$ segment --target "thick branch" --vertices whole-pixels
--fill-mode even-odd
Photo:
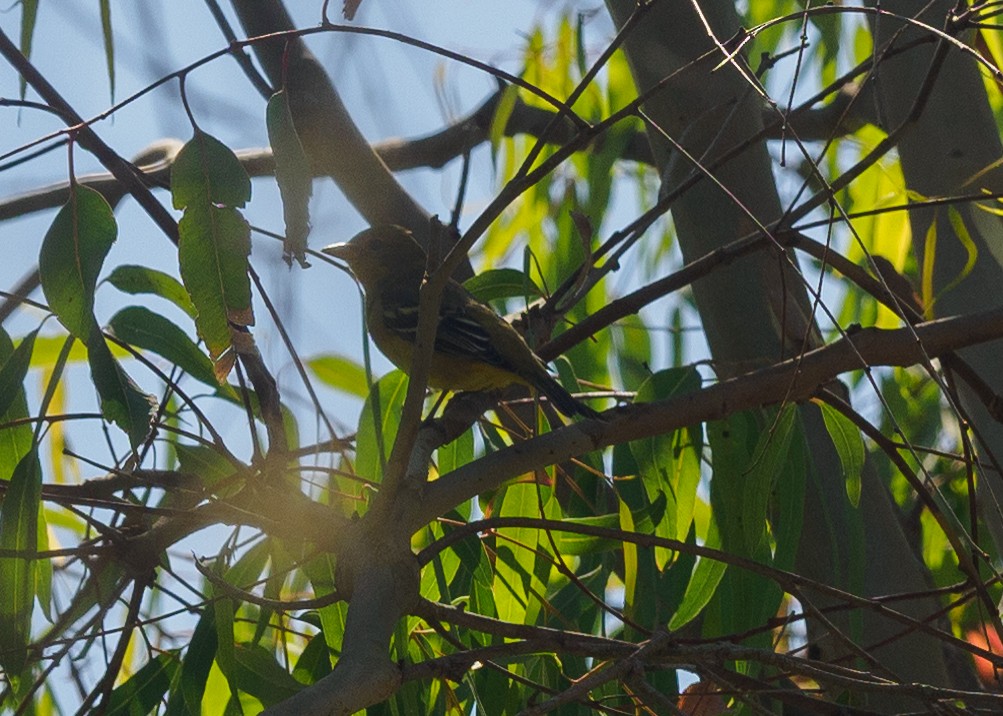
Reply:
[[[593,420],[570,425],[534,439],[521,442],[447,474],[429,485],[423,498],[405,509],[401,520],[414,532],[435,517],[519,474],[608,446],[668,432],[699,422],[720,419],[741,410],[775,404],[783,400],[798,401],[811,397],[818,389],[844,372],[882,365],[907,367],[955,350],[1003,337],[1003,308],[978,314],[947,318],[893,330],[866,328],[796,358],[734,378],[691,394],[659,402],[635,405],[608,412],[609,422]]]

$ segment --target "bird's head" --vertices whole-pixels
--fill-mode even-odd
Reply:
[[[323,253],[345,261],[353,273],[364,286],[377,285],[387,280],[415,274],[420,279],[424,272],[426,261],[426,254],[408,230],[396,225],[382,225],[364,230],[347,242],[330,245],[322,249]]]

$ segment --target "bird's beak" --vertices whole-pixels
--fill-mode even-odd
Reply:
[[[321,249],[322,253],[349,262],[356,256],[356,248],[349,242],[344,242],[327,246]]]

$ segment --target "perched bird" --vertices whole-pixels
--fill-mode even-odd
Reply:
[[[504,388],[514,384],[529,385],[544,394],[565,415],[599,416],[597,412],[579,402],[553,378],[519,333],[506,321],[455,281],[449,280],[443,292],[428,381],[432,387],[458,391],[480,391]],[[416,338],[419,310],[419,291],[425,276],[426,253],[406,229],[392,224],[366,229],[349,241],[324,248],[323,252],[346,262],[363,287],[368,330],[377,346],[400,370],[409,371]]]

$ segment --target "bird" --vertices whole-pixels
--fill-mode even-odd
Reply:
[[[444,287],[427,382],[434,388],[456,391],[484,391],[501,389],[516,384],[532,387],[542,393],[566,416],[599,417],[599,413],[576,399],[551,376],[543,362],[515,329],[489,306],[476,298],[459,283],[450,278]],[[425,278],[426,254],[408,229],[389,224],[367,228],[348,241],[323,248],[322,253],[344,261],[361,285],[365,295],[365,312],[368,330],[377,347],[401,370],[409,372],[416,339],[419,316],[419,292]]]

